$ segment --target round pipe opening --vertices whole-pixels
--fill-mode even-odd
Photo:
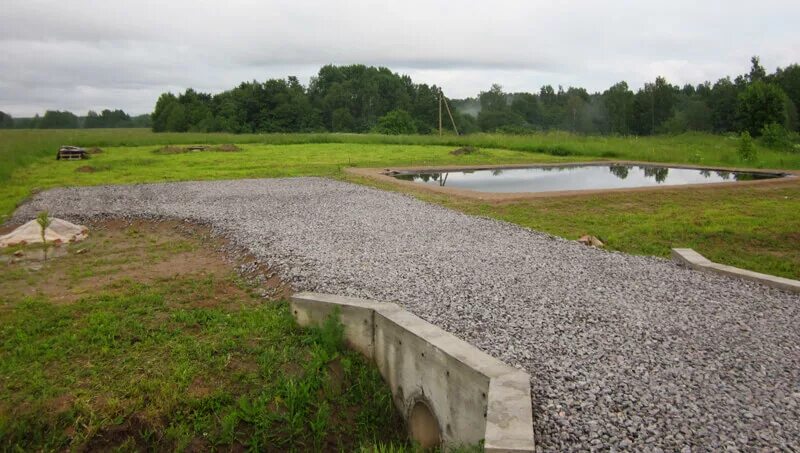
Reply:
[[[438,421],[428,406],[422,401],[417,401],[414,405],[410,413],[408,420],[410,435],[411,439],[416,442],[423,448],[431,448],[441,446],[441,433]]]

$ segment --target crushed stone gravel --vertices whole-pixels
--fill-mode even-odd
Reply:
[[[744,281],[690,271],[664,259],[604,251],[499,221],[470,216],[399,194],[321,178],[220,181],[55,189],[38,194],[18,209],[11,221],[21,223],[45,209],[62,218],[81,220],[93,217],[168,217],[203,222],[278,271],[294,288],[398,302],[412,312],[531,375],[537,450],[546,451],[601,449],[646,451],[737,450],[800,450],[800,296]]]

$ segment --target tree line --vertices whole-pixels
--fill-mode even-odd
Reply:
[[[753,136],[769,135],[779,141],[798,131],[798,106],[800,102],[800,67],[797,63],[768,74],[757,57],[752,57],[750,73],[695,85],[677,86],[660,77],[635,91],[622,81],[601,92],[589,93],[585,88],[544,86],[536,93],[523,92],[507,93],[497,84],[473,98],[448,100],[459,133],[486,132],[523,133],[552,130],[563,130],[587,134],[646,135],[695,131],[721,133],[746,131]],[[234,88],[214,95],[189,89],[180,94],[162,93],[152,114],[132,117],[121,110],[103,110],[100,114],[90,111],[84,118],[67,111],[48,111],[41,117],[15,119],[0,111],[0,128],[41,128],[152,127],[153,131],[250,133],[259,132],[373,132],[389,134],[427,134],[436,132],[439,127],[439,86],[413,82],[409,76],[397,74],[386,68],[361,65],[336,66],[327,64],[304,86],[294,77],[245,82]],[[447,131],[453,130],[445,109],[442,124]]]
[[[644,135],[701,131],[720,133],[747,131],[754,136],[762,135],[765,127],[788,132],[798,129],[797,107],[800,103],[800,66],[795,64],[768,74],[757,57],[753,57],[750,73],[735,77],[680,87],[661,77],[634,92],[624,80],[602,92],[590,93],[585,88],[543,86],[538,93],[506,93],[498,84],[474,98],[449,100],[459,132],[492,132],[521,133],[550,130],[565,130],[585,134]],[[238,87],[213,95],[189,89],[180,94],[164,93],[158,99],[152,117],[154,131],[180,131],[249,133],[256,132],[373,132],[393,134],[433,134],[439,127],[439,87],[415,82],[386,68],[361,65],[336,66],[328,65],[321,68],[306,88],[294,77],[240,83]],[[451,130],[449,117],[444,115],[443,128]]]
[[[429,133],[438,127],[439,86],[415,83],[407,76],[401,76],[387,69],[361,65],[339,66],[328,65],[321,68],[306,88],[294,77],[240,83],[239,87],[214,95],[188,89],[182,94],[163,93],[159,98],[152,115],[154,131],[186,131],[247,133],[258,132],[316,132],[321,131],[342,132]]]
[[[148,128],[152,126],[149,114],[130,116],[122,110],[111,110],[105,109],[98,113],[90,110],[86,116],[80,117],[69,111],[49,110],[42,116],[38,115],[28,118],[14,118],[9,114],[0,111],[0,129],[66,129],[89,128]]]
[[[696,85],[677,86],[660,77],[635,92],[623,80],[600,93],[589,93],[582,88],[555,89],[549,85],[542,87],[538,93],[505,93],[498,84],[477,97],[453,102],[459,110],[472,113],[477,130],[515,132],[558,129],[588,134],[646,135],[695,131],[721,133],[746,131],[755,137],[779,129],[787,133],[798,130],[798,116],[797,107],[800,103],[800,66],[795,64],[768,74],[757,57],[752,57],[750,73],[733,78],[725,77],[714,83],[707,82]]]

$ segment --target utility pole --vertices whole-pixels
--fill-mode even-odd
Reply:
[[[655,103],[655,86],[653,86],[653,88],[651,92],[651,135],[655,135],[655,121],[654,117]]]
[[[573,132],[577,131],[576,130],[576,122],[577,108],[573,106],[572,112],[573,120]]]
[[[439,134],[441,137],[442,135],[442,93],[440,88],[439,98],[438,113]]]
[[[453,129],[456,135],[459,135],[458,130],[455,123],[454,118],[451,111],[449,107],[449,105],[441,90],[440,91],[440,97],[443,101],[449,117],[450,118]],[[440,132],[441,130],[441,110],[440,112]]]

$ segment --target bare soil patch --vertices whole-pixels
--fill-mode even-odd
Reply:
[[[259,286],[269,299],[283,299],[291,294],[290,286],[281,281],[279,277],[266,266],[253,264],[255,259],[245,253],[233,260],[222,252],[230,246],[227,242],[213,236],[208,228],[176,221],[149,222],[143,221],[103,220],[87,224],[90,231],[89,238],[79,243],[49,248],[49,263],[44,262],[41,250],[22,249],[22,257],[14,262],[2,263],[8,270],[37,268],[42,275],[29,275],[24,278],[0,281],[0,290],[3,294],[27,297],[43,296],[55,303],[71,303],[112,285],[131,280],[146,283],[184,276],[200,279],[211,277],[226,277],[221,279],[212,279],[215,283],[203,296],[192,301],[193,306],[215,306],[236,295],[240,290],[233,282],[231,267],[249,264],[253,269],[252,273],[270,277],[262,278]],[[31,279],[38,280],[37,285],[31,285]],[[230,281],[230,285],[220,283]]]
[[[466,155],[472,154],[478,151],[478,149],[472,146],[466,146],[464,147],[458,148],[450,152],[450,154],[455,156]]]

